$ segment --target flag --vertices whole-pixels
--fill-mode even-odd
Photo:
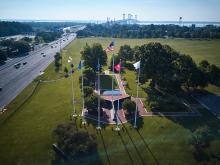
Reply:
[[[84,60],[80,60],[78,67],[78,70],[81,70],[83,66]]]
[[[136,70],[140,68],[140,61],[137,62],[133,64],[133,65]]]
[[[114,67],[117,72],[121,71],[120,70],[120,66],[121,68],[120,64],[121,63],[118,64]]]
[[[114,50],[114,41],[112,41],[109,46],[105,49],[106,53],[110,52]]]
[[[101,65],[99,64],[97,64],[96,68],[98,72],[100,69]]]

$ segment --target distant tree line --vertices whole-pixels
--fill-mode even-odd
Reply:
[[[92,36],[99,37],[104,37],[125,38],[162,38],[166,37],[181,38],[202,38],[215,39],[219,39],[220,37],[220,27],[211,25],[208,25],[204,27],[197,27],[193,26],[189,27],[185,26],[182,27],[177,25],[128,25],[120,25],[116,24],[111,26],[104,25],[100,25],[90,24],[83,30],[78,32],[78,37],[88,37]]]
[[[0,21],[0,37],[8,36],[13,35],[15,35],[25,33],[31,32],[33,31],[32,27],[26,24],[25,24],[18,22],[12,22]]]
[[[70,22],[24,22],[24,24],[31,26],[35,32],[50,31],[55,31],[57,32],[62,30],[63,28],[71,26],[80,25],[80,23]]]

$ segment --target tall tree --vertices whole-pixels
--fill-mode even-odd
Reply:
[[[88,67],[92,68],[92,69],[95,73],[97,70],[98,58],[99,60],[99,62],[101,66],[106,65],[107,63],[107,55],[105,51],[103,49],[101,45],[102,44],[96,43],[91,46],[90,47],[87,43],[86,45],[83,50],[84,51],[81,51],[83,61],[84,59],[85,61],[84,60],[85,67],[89,68]]]
[[[123,61],[128,61],[126,60],[131,61],[133,60],[133,52],[132,48],[128,45],[124,45],[122,46],[121,46],[119,50],[118,55]]]
[[[139,56],[141,59],[141,77],[146,80],[150,79],[152,80],[152,84],[154,87],[157,86],[165,88],[168,87],[175,77],[173,76],[175,71],[174,64],[173,66],[173,61],[176,58],[177,54],[173,49],[166,45],[162,45],[159,43],[151,43],[140,46],[139,51]]]

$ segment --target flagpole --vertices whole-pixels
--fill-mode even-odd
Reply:
[[[99,93],[98,100],[98,126],[96,128],[97,130],[101,130],[100,121],[100,70],[99,57],[98,60],[98,95]]]
[[[81,71],[82,81],[81,79],[82,83],[82,117],[83,119],[82,124],[85,125],[86,123],[85,116],[85,112],[84,103],[85,105],[84,96],[84,81],[83,68],[83,64],[82,60],[80,61],[81,65]]]
[[[113,58],[112,65],[112,74],[113,72],[112,79],[112,108],[114,112],[115,112],[114,105],[113,95],[114,81],[114,51],[112,57]],[[117,113],[115,113],[115,114],[116,114]]]
[[[140,71],[140,67],[139,65],[138,78],[137,88],[136,99],[136,104],[135,115],[134,124],[134,128],[137,128],[137,118],[138,104],[138,96],[139,92],[138,94],[139,83]],[[141,63],[141,59],[140,62]],[[140,64],[140,65],[141,65],[142,64]]]
[[[120,77],[121,69],[121,60],[120,58],[119,67],[120,65],[119,70],[119,90],[120,88],[120,84],[121,80],[120,82],[121,77],[120,79],[121,75]],[[116,115],[117,127],[118,130],[120,130],[120,129],[118,125],[118,115]],[[116,110],[119,110],[120,106],[120,102],[118,98],[118,109]]]
[[[71,116],[76,117],[77,116],[75,107],[75,103],[74,90],[74,81],[73,72],[73,68],[71,65],[72,71],[71,69],[72,75],[72,97],[73,111],[73,115]]]

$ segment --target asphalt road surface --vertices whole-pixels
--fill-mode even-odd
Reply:
[[[43,71],[47,68],[50,63],[54,61],[54,55],[58,52],[65,47],[70,43],[76,38],[76,34],[75,33],[73,34],[69,34],[56,41],[50,43],[46,46],[42,47],[37,50],[33,52],[30,52],[29,55],[13,59],[7,62],[4,65],[0,66],[0,86],[2,89],[0,92],[0,109],[4,106],[10,103],[25,87],[29,84],[39,75],[41,71]],[[14,65],[18,63],[20,63],[20,67],[16,69]],[[26,62],[28,63],[24,64],[22,64]]]

